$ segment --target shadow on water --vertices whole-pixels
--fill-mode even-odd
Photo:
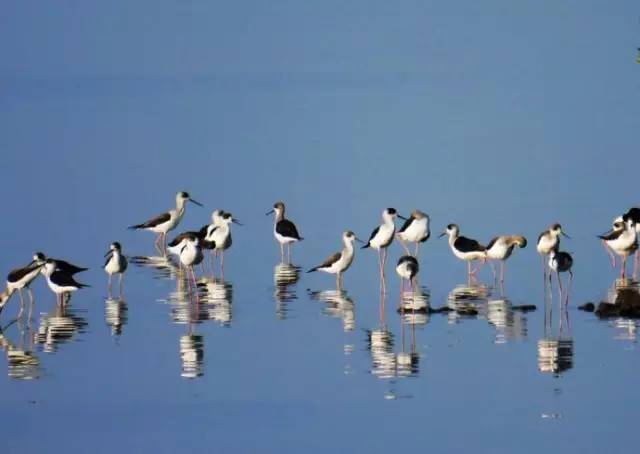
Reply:
[[[300,274],[301,268],[292,264],[278,263],[274,269],[274,299],[276,303],[276,315],[278,319],[283,320],[287,319],[289,311],[288,304],[289,303],[298,299],[296,285],[300,278]]]
[[[343,331],[350,332],[354,330],[356,325],[355,318],[355,305],[353,299],[343,290],[324,290],[322,291],[309,291],[309,297],[313,300],[321,302],[325,304],[322,310],[322,314],[329,317],[342,319],[343,324]]]

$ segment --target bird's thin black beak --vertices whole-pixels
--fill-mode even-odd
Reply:
[[[107,251],[104,255],[104,257],[110,256],[109,255],[113,252],[111,250]]]
[[[405,220],[409,220],[407,218],[399,214],[397,214],[397,217],[401,219],[407,221]]]
[[[243,224],[236,219],[234,218],[232,218],[232,223],[237,224],[237,225],[242,226]]]
[[[441,238],[447,234],[447,232],[442,232],[439,236],[438,234],[438,238]]]
[[[366,244],[364,243],[366,242],[357,237],[355,237],[355,241],[356,241],[362,244]]]
[[[270,215],[270,214],[274,213],[274,209],[269,210],[266,214],[266,215]]]
[[[189,201],[196,205],[202,207],[203,205],[195,200],[190,198],[189,200],[191,200]]]
[[[571,239],[571,237],[565,233],[563,232],[560,233],[565,237],[569,239]]]

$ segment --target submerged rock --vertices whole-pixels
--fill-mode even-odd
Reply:
[[[640,294],[636,287],[619,287],[616,291],[614,304],[604,301],[600,303],[595,311],[596,315],[601,318],[614,317],[640,318]]]
[[[579,306],[578,305],[578,309],[583,311],[590,312],[594,312],[595,308],[595,304],[591,302],[588,302],[584,304]]]

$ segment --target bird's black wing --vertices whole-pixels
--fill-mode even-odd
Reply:
[[[599,238],[606,241],[614,240],[624,233],[624,230],[613,230],[613,229],[601,235],[598,235],[598,239]]]
[[[62,260],[55,259],[55,261],[57,269],[66,273],[73,274],[88,270],[88,268],[82,267],[77,266],[66,261]]]
[[[454,243],[454,247],[460,251],[465,253],[469,252],[473,252],[484,251],[486,248],[478,242],[478,241],[461,236],[456,239]]]
[[[167,245],[170,247],[174,247],[181,243],[184,239],[188,238],[199,237],[199,232],[190,231],[186,231],[179,234]]]
[[[339,252],[329,257],[321,264],[307,271],[307,273],[310,273],[316,271],[321,268],[327,268],[331,266],[331,265],[339,260],[341,256],[341,252]]]
[[[283,219],[276,224],[276,232],[281,235],[285,237],[294,238],[299,240],[302,239],[299,234],[295,225],[290,221],[286,219]]]
[[[51,274],[50,278],[52,282],[61,287],[72,286],[80,288],[87,287],[87,285],[79,283],[74,279],[72,275],[65,273],[61,271],[56,271]]]
[[[169,212],[165,212],[141,224],[130,226],[129,229],[143,229],[155,227],[168,221],[172,218]]]
[[[31,265],[26,267],[13,270],[9,273],[7,277],[7,281],[13,283],[18,281],[28,274],[32,272],[41,265]]]
[[[408,217],[401,228],[400,227],[399,233],[401,233],[403,232],[410,226],[414,219],[413,217],[409,217],[409,219]]]

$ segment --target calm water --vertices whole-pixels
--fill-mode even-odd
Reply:
[[[223,452],[385,452],[407,448],[443,452],[628,452],[635,447],[640,367],[635,320],[602,320],[576,309],[581,303],[615,298],[615,273],[595,235],[608,229],[614,216],[639,203],[637,179],[638,84],[636,3],[562,5],[552,2],[505,6],[503,2],[407,3],[255,2],[250,7],[182,1],[179,6],[122,3],[30,6],[28,2],[6,4],[0,33],[0,189],[3,206],[0,273],[25,264],[36,250],[92,268],[77,278],[93,287],[77,292],[67,307],[59,308],[42,278],[32,285],[37,298],[32,317],[16,321],[17,299],[0,315],[2,358],[0,365],[0,447],[6,452],[218,451]],[[365,239],[390,205],[406,215],[415,207],[432,215],[432,237],[421,250],[420,294],[403,302],[409,309],[399,315],[400,295],[394,265],[402,250],[394,243],[387,266],[388,294],[381,301],[375,251],[358,250],[343,293],[334,292],[334,277],[304,272],[341,247],[340,234],[348,228]],[[199,228],[217,207],[230,211],[246,225],[235,227],[223,280],[200,274],[196,301],[173,264],[153,255],[152,234],[125,229],[171,207],[177,190],[187,190],[206,207],[189,206],[179,230]],[[465,265],[453,257],[445,240],[435,238],[449,222],[459,223],[463,234],[485,242],[496,234],[524,234],[531,244],[509,259],[504,291],[493,288],[490,270],[482,270],[478,285],[467,285]],[[539,232],[557,220],[573,238],[562,243],[575,257],[575,277],[566,312],[560,309],[557,290],[545,297],[540,260],[533,246]],[[306,240],[294,248],[293,266],[281,266],[267,210],[281,198]],[[136,262],[127,273],[123,299],[108,299],[102,255],[116,239]],[[424,315],[409,308],[454,307],[458,312]],[[536,305],[536,311],[517,310],[521,305]]]

